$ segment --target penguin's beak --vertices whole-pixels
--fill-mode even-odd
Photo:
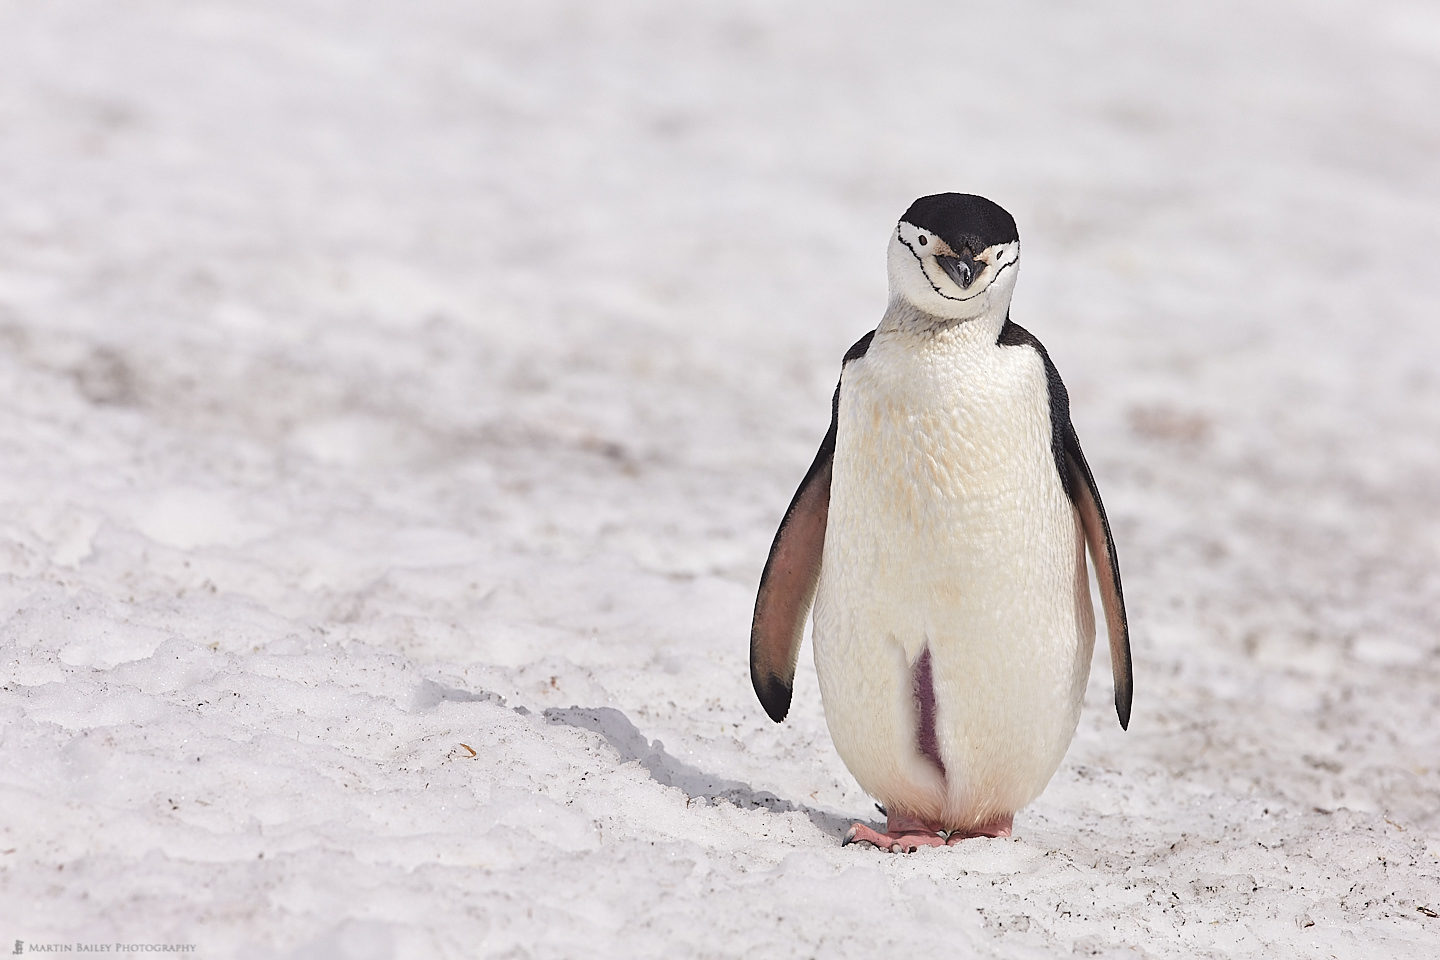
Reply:
[[[957,257],[942,255],[938,255],[934,258],[941,268],[954,282],[962,288],[968,288],[978,272],[974,259],[967,257]]]

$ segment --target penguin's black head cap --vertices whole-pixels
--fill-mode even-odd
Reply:
[[[992,246],[1018,241],[1018,231],[1013,217],[1003,208],[986,198],[970,194],[944,193],[919,198],[912,204],[900,220],[934,233],[956,252],[966,248],[977,253]]]
[[[970,194],[947,193],[923,197],[913,202],[897,225],[890,242],[887,259],[892,300],[906,303],[942,326],[982,318],[1003,321],[1014,286],[1019,255],[1019,238],[1014,219],[1003,208],[988,199]]]

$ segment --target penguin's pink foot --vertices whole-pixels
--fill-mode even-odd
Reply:
[[[995,838],[1011,836],[1013,824],[1013,814],[997,818],[969,830],[959,830],[951,832],[947,841],[948,845],[954,845],[963,840],[979,837],[988,837]]]
[[[842,846],[858,842],[869,843],[884,851],[909,853],[917,851],[921,846],[944,846],[947,840],[939,831],[916,819],[887,815],[887,832],[881,833],[862,823],[853,824],[842,842]]]

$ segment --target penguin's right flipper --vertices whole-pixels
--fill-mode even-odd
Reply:
[[[836,428],[833,418],[831,425],[810,468],[796,492],[776,533],[760,582],[752,624],[750,655],[751,682],[764,709],[776,723],[783,721],[791,703],[793,679],[805,625],[818,583],[827,523]]]
[[[775,535],[759,586],[752,624],[750,655],[751,682],[766,713],[778,724],[787,716],[792,696],[793,680],[804,628],[814,598],[819,578],[827,523],[834,452],[836,443],[840,390],[838,383],[832,401],[832,422],[811,465],[794,496]],[[852,346],[843,359],[842,365],[865,355],[874,334],[873,330]]]

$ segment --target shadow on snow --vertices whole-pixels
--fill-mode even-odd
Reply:
[[[717,777],[681,761],[668,753],[660,740],[648,740],[622,711],[609,707],[573,707],[551,708],[542,711],[546,722],[588,731],[601,736],[618,755],[620,764],[637,761],[655,782],[682,790],[690,800],[711,803],[726,802],[741,808],[758,808],[778,813],[801,812],[821,831],[836,837],[843,835],[853,821],[801,804],[796,804],[765,791],[756,791],[746,783]],[[484,702],[508,708],[504,697],[490,691],[472,691],[446,686],[431,680],[424,680],[412,699],[411,710],[421,711],[432,709],[443,701],[462,702]],[[508,707],[521,715],[531,715],[527,707]]]
[[[547,709],[542,713],[547,722],[565,725],[595,733],[603,737],[618,754],[621,763],[637,761],[657,783],[682,790],[691,800],[702,800],[710,803],[727,802],[742,808],[761,808],[778,813],[801,811],[819,830],[833,836],[841,836],[853,821],[800,804],[795,804],[768,792],[755,790],[743,782],[719,778],[687,764],[670,755],[659,740],[649,741],[622,711],[609,707],[575,707]]]

